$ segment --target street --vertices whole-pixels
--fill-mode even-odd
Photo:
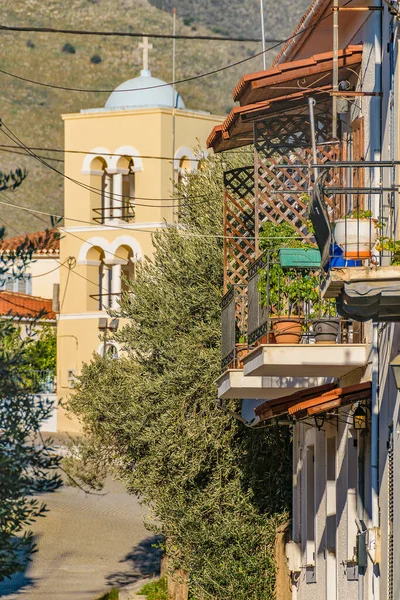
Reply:
[[[152,546],[155,540],[153,534],[145,529],[142,518],[146,511],[138,502],[136,498],[127,494],[121,484],[109,480],[104,491],[94,495],[66,485],[55,493],[42,496],[49,509],[46,516],[38,520],[33,527],[38,550],[25,572],[0,585],[0,597],[12,600],[25,597],[30,600],[95,600],[110,587],[129,584],[157,572],[159,564],[159,551]]]

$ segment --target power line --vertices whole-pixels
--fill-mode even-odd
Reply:
[[[135,92],[151,89],[155,89],[187,82],[199,79],[222,72],[231,68],[238,66],[263,55],[290,41],[310,29],[314,29],[316,25],[330,17],[333,13],[332,9],[328,14],[322,17],[309,26],[301,29],[287,38],[276,43],[264,50],[251,56],[207,72],[202,73],[198,75],[180,79],[172,82],[149,86],[138,89],[111,90],[97,89],[74,88],[41,82],[17,75],[0,69],[0,73],[34,85],[67,91],[83,92],[88,93],[113,93],[126,92],[130,91]],[[348,0],[346,6],[354,0]]]
[[[157,204],[157,205],[137,203],[137,200],[166,201],[171,202],[173,199],[169,197],[167,198],[162,198],[134,197],[127,195],[100,191],[96,188],[87,184],[81,182],[63,173],[48,163],[33,152],[13,133],[7,125],[3,121],[2,125],[10,134],[10,135],[3,129],[0,130],[12,141],[28,152],[28,154],[35,158],[42,164],[59,175],[84,189],[102,197],[103,195],[111,200],[115,200],[117,196],[121,199],[118,201],[122,204],[123,200],[134,200],[135,206],[139,206],[153,208],[173,208],[173,205]],[[187,200],[187,197],[182,196],[175,198],[178,202]],[[190,198],[206,198],[207,194],[205,194]],[[200,204],[205,202],[207,200],[203,200],[200,202],[191,204]]]
[[[91,155],[96,157],[100,156],[98,152],[69,149],[54,148],[48,147],[41,147],[25,146],[32,151],[43,151],[67,154],[78,154]],[[144,159],[165,160],[171,162],[180,160],[183,158],[191,161],[192,162],[200,162],[206,159],[206,155],[200,157],[200,158],[185,156],[178,158],[179,157],[174,157],[151,155],[143,155],[139,154],[132,157],[133,159],[138,158]],[[0,151],[9,152],[22,155],[28,155],[28,152],[18,152],[18,149],[22,149],[21,146],[8,144],[0,144]],[[255,152],[243,150],[242,151],[228,150],[229,154],[245,155],[246,154],[253,156]],[[112,152],[106,156],[119,157],[126,157],[126,154]],[[42,156],[37,155],[41,158],[54,161],[65,162],[64,159],[60,159]],[[16,149],[15,153],[12,149]]]
[[[23,152],[16,150],[9,149],[4,147],[4,145],[0,147],[0,152],[8,153],[23,156],[32,156],[27,153],[28,152]],[[46,157],[40,156],[40,158],[42,158],[46,160],[63,163],[65,162],[64,159],[55,158],[51,157]],[[13,147],[17,148],[21,147],[15,146]]]
[[[194,40],[213,41],[248,42],[259,43],[263,40],[259,38],[232,37],[224,36],[196,35],[178,34],[173,35],[169,34],[134,32],[106,31],[88,30],[80,30],[62,29],[43,27],[21,26],[10,26],[0,25],[0,31],[25,32],[38,33],[61,34],[88,36],[117,37],[128,37],[139,38],[146,37],[156,39]],[[282,43],[286,40],[272,39],[265,38],[265,42],[270,43]]]
[[[93,222],[71,217],[65,217],[65,216],[29,208],[21,205],[13,204],[6,202],[0,201],[0,205],[10,206],[30,213],[36,213],[60,219],[66,219],[66,220],[93,226],[95,225]],[[190,237],[205,238],[210,238],[243,240],[254,240],[255,236],[229,236],[221,234],[198,234],[186,231],[185,229],[178,227],[180,234]],[[155,233],[155,230],[160,230],[160,227],[155,225],[154,229],[133,229],[129,227],[125,227],[122,225],[115,225],[104,223],[101,225],[106,228],[112,229],[123,230],[133,232]],[[275,236],[272,238],[265,237],[264,239],[294,239],[293,236]],[[165,228],[176,228],[171,224],[166,224]],[[65,230],[61,227],[65,233],[72,233]]]
[[[71,177],[66,175],[48,163],[33,152],[15,135],[3,121],[2,125],[11,135],[2,129],[1,130],[9,139],[27,151],[29,155],[37,159],[42,164],[59,175],[84,189],[101,197],[104,196],[111,200],[115,200],[116,195],[121,199],[117,201],[122,204],[123,201],[128,199],[134,201],[134,206],[140,206],[146,208],[174,208],[174,205],[162,204],[155,205],[138,203],[137,200],[164,201],[170,202],[176,200],[181,203],[181,207],[190,207],[196,205],[204,204],[208,202],[208,195],[206,194],[191,196],[186,195],[184,196],[172,198],[155,198],[134,196],[129,196],[121,194],[105,192],[100,191],[96,188],[87,184],[81,182]],[[192,202],[193,198],[194,200],[203,199],[198,202]],[[190,204],[186,201],[191,200]]]

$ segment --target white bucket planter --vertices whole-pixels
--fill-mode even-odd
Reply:
[[[334,230],[334,237],[337,244],[343,251],[343,255],[345,259],[361,260],[371,258],[373,249],[378,239],[377,220],[368,218],[367,219],[348,218],[335,221]]]

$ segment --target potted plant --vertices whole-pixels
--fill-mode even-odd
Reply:
[[[334,224],[334,237],[337,244],[343,251],[343,255],[345,259],[356,260],[363,260],[371,258],[373,249],[378,241],[378,221],[372,217],[372,212],[368,210],[355,210],[349,215],[342,219],[336,220]]]
[[[238,341],[235,345],[235,368],[242,369],[244,365],[243,364],[244,357],[249,353],[248,344],[245,336],[240,336]]]
[[[313,311],[319,315],[312,319],[312,328],[316,344],[335,344],[337,341],[340,329],[340,318],[337,317],[336,304],[334,299],[323,300],[319,299],[316,303],[313,304]]]
[[[276,344],[299,344],[303,331],[304,311],[304,298],[301,293],[304,282],[303,277],[299,275],[299,271],[293,268],[282,268],[279,257],[279,251],[282,247],[289,248],[302,248],[304,244],[292,227],[288,223],[275,224],[271,222],[266,222],[260,235],[260,245],[262,250],[269,252],[268,266],[260,270],[258,285],[262,306],[266,306],[268,314],[267,318],[269,333],[272,330]]]
[[[395,266],[400,266],[400,240],[394,240],[393,238],[386,236],[380,236],[377,243],[376,248],[379,252],[388,251],[391,255],[391,264]]]

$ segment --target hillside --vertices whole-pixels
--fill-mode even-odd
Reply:
[[[151,4],[163,10],[170,12],[174,6],[183,22],[195,28],[199,25],[205,26],[215,33],[228,36],[239,36],[256,38],[261,35],[260,14],[260,0],[202,0],[196,3],[191,0],[150,0]],[[277,10],[276,0],[264,0],[264,16],[266,37],[273,39],[283,39],[289,35],[310,3],[310,0],[301,0],[293,2],[284,1],[279,4],[280,10]]]
[[[2,32],[2,43],[0,47],[0,69],[25,77],[55,85],[92,89],[112,89],[125,80],[138,74],[141,67],[141,56],[137,39],[28,33]],[[170,32],[172,28],[172,17],[162,8],[168,8],[168,0],[157,0],[161,8],[152,5],[146,0],[35,0],[25,0],[21,4],[11,0],[2,0],[2,23],[9,25],[25,25],[83,29],[131,31]],[[30,84],[0,73],[1,119],[28,146],[51,148],[63,148],[63,129],[61,117],[63,113],[77,112],[82,108],[103,106],[109,93],[73,92]],[[63,177],[51,171],[32,158],[9,153],[0,148],[1,171],[20,166],[29,169],[28,179],[17,192],[0,195],[0,200],[59,214],[63,213]],[[177,41],[177,79],[202,73],[253,55],[260,45],[245,43],[190,41]],[[187,106],[223,114],[232,107],[231,91],[243,72],[261,69],[261,58],[255,58],[246,63],[218,74],[177,86]],[[242,11],[233,9],[246,5],[255,9],[258,0],[211,1],[205,0],[195,5],[191,21],[186,26],[190,0],[176,0],[175,4],[183,16],[177,20],[177,32],[188,33],[212,34],[206,24],[216,22],[228,28],[231,34],[239,33],[241,21],[246,22]],[[48,217],[31,214],[0,205],[0,222],[6,225],[8,235],[40,229],[51,223]],[[171,79],[171,40],[153,40],[154,49],[151,53],[150,64],[153,74],[167,81]],[[41,156],[57,158],[59,162],[50,163],[62,171],[62,155],[42,150]],[[285,17],[282,35],[289,35],[293,24]],[[0,128],[0,144],[11,144]],[[225,20],[215,18],[216,7],[226,16]],[[249,23],[254,22],[249,11]],[[272,52],[268,57],[270,63],[273,58]],[[69,51],[62,51],[66,43]],[[233,10],[225,10],[228,4]],[[249,33],[243,28],[240,33]],[[303,1],[299,5],[309,4]]]

